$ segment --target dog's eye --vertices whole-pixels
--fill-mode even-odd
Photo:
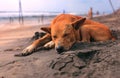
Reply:
[[[68,35],[68,34],[64,34],[63,37],[69,36]]]
[[[58,38],[56,37],[58,36],[53,36],[54,39]]]

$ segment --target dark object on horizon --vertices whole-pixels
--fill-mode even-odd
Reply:
[[[22,7],[21,0],[19,0],[19,24],[23,24],[24,23],[24,19],[22,13]]]
[[[13,17],[9,17],[9,22],[12,23],[13,23],[14,19],[13,21]]]
[[[91,6],[88,12],[88,18],[91,19],[93,18],[93,10]]]
[[[64,15],[66,13],[64,9],[63,12]]]
[[[99,15],[100,14],[98,10],[96,13],[96,15]]]
[[[43,26],[44,23],[44,15],[41,15],[41,22]]]
[[[40,24],[44,25],[44,15],[41,15],[38,19],[38,23],[42,23]]]
[[[113,11],[114,15],[115,14],[115,10],[111,0],[109,0],[109,2]]]

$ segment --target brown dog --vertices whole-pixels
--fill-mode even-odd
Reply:
[[[68,14],[62,14],[58,16],[54,19],[49,27],[42,27],[41,30],[42,30],[48,33],[49,34],[47,34],[43,37],[35,41],[29,46],[25,49],[23,50],[23,54],[27,54],[26,55],[30,53],[35,49],[39,46],[37,45],[44,46],[46,48],[53,48],[55,45],[55,48],[59,54],[60,53],[62,52],[70,49],[74,43],[79,42],[90,42],[91,38],[92,39],[95,41],[103,41],[110,40],[114,40],[116,39],[112,36],[111,32],[108,27],[100,23],[77,16],[72,15]]]

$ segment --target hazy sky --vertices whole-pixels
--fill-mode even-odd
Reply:
[[[99,10],[97,11],[104,12],[102,11],[106,12],[110,12],[112,11],[111,7],[109,3],[109,0],[21,0],[22,2],[23,11],[58,11],[62,12],[60,11],[65,10],[68,12],[73,12],[82,13],[80,12],[84,13],[87,12],[90,7],[93,7],[94,12],[95,11]],[[18,11],[18,1],[20,0],[0,0],[0,11]],[[116,9],[120,8],[120,0],[110,0],[112,1],[115,8]]]

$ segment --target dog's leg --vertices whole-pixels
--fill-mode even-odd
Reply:
[[[54,47],[55,47],[55,43],[52,41],[49,42],[44,45],[45,50],[46,49],[50,49]]]
[[[82,41],[80,42],[90,42],[90,35],[88,31],[83,28],[81,31]]]
[[[36,40],[29,46],[23,50],[21,54],[17,54],[14,56],[25,56],[31,54],[38,46],[42,46],[48,42],[51,41],[51,35],[49,34],[47,34],[41,38]]]

